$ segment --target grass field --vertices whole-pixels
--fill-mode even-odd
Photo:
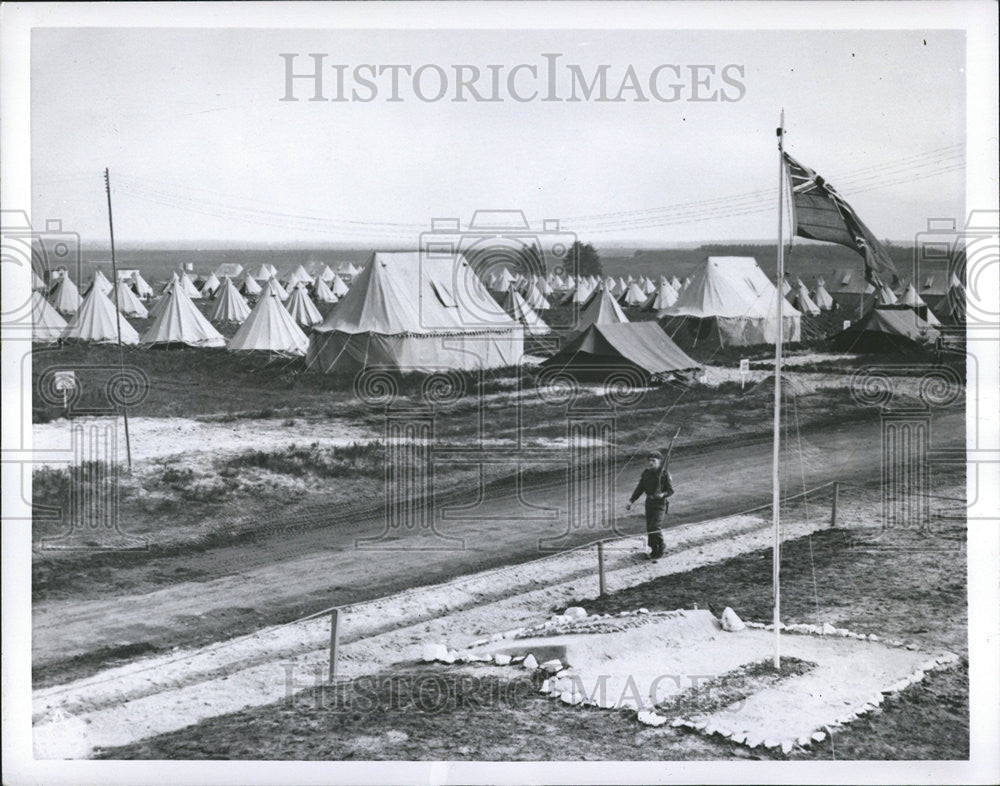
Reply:
[[[535,681],[495,667],[464,667],[447,670],[411,663],[347,684],[306,689],[276,704],[220,717],[124,747],[99,751],[99,758],[173,759],[177,758],[347,760],[357,759],[414,760],[449,759],[493,760],[674,760],[782,758],[782,754],[755,750],[671,728],[649,729],[636,722],[634,712],[571,708],[539,694]],[[826,621],[858,631],[911,641],[929,649],[946,648],[963,656],[957,668],[929,674],[926,679],[891,698],[880,708],[807,751],[793,751],[789,757],[813,760],[942,760],[967,758],[969,733],[965,539],[964,526],[941,526],[930,535],[901,530],[881,534],[868,530],[829,529],[782,545],[783,620],[788,623]],[[594,613],[630,609],[721,608],[730,604],[746,619],[769,620],[771,551],[763,550],[681,574],[665,576],[603,598],[581,597],[575,603]]]

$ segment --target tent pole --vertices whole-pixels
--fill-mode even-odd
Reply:
[[[109,172],[106,167],[104,174],[108,208],[111,258],[113,275],[114,304],[116,316],[120,374],[122,379],[123,390],[125,385],[124,362],[121,334],[121,318],[118,294],[119,281],[117,272],[113,224],[112,208],[110,192],[110,181]],[[122,401],[126,443],[127,459],[129,474],[132,470],[132,459],[131,455],[127,399],[123,394]]]
[[[773,563],[772,567],[773,599],[773,625],[775,638],[774,667],[780,669],[780,491],[779,470],[780,448],[781,398],[781,373],[783,334],[783,292],[784,270],[783,217],[783,202],[785,173],[783,155],[784,113],[782,108],[780,118],[780,124],[777,130],[779,158],[779,200],[777,259],[777,339],[775,343],[775,367],[772,484],[773,530]]]

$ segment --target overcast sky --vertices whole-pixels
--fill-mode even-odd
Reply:
[[[470,218],[476,209],[522,209],[534,226],[549,217],[594,242],[774,239],[777,165],[774,129],[784,106],[789,152],[837,186],[879,238],[909,239],[933,217],[961,216],[964,210],[964,34],[941,32],[561,32],[160,30],[35,30],[32,40],[32,212],[36,224],[55,217],[88,240],[107,240],[102,170],[111,168],[117,240],[123,245],[145,242],[328,243],[379,245],[409,241],[436,217]],[[350,73],[358,64],[440,66],[449,78],[447,95],[440,101],[420,101],[408,76],[401,77],[400,101],[392,102],[388,72],[378,78],[375,101],[311,102],[312,88],[301,79],[293,85],[298,102],[285,102],[285,53],[297,53],[296,70],[310,70],[313,53],[325,53],[325,97],[336,92],[334,64],[348,65],[344,88],[370,94]],[[547,91],[545,53],[558,53],[556,95],[570,97],[572,64],[589,79],[599,64],[607,64],[608,94],[614,98],[631,64],[640,84],[619,102],[515,100],[506,89],[509,72],[520,63],[538,68],[538,78],[521,68],[514,83],[521,95]],[[489,65],[500,66],[501,102],[453,102],[457,64],[477,66],[479,93],[490,93]],[[714,65],[716,74],[698,94],[740,99],[693,102],[690,65]],[[679,81],[680,101],[661,102],[649,95],[649,76],[661,64],[681,66],[681,80],[670,70],[658,72],[661,95]],[[434,69],[425,69],[422,89],[433,96],[438,85]]]

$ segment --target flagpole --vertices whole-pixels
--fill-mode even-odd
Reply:
[[[779,203],[777,257],[777,339],[775,343],[775,368],[773,446],[772,469],[773,549],[772,582],[773,586],[773,624],[775,640],[774,667],[780,669],[780,483],[779,479],[781,400],[781,373],[783,334],[783,291],[784,269],[783,220],[783,201],[785,176],[783,155],[784,113],[782,108],[780,118],[780,124],[777,130],[779,159]]]

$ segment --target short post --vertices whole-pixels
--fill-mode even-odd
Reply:
[[[606,594],[605,561],[604,548],[604,542],[600,541],[598,544],[599,579],[599,596],[603,598]]]
[[[832,503],[830,525],[831,528],[836,528],[837,524],[837,520],[839,499],[840,482],[834,482],[833,487]]]
[[[339,636],[339,609],[334,608],[331,612],[329,668],[329,682],[334,683],[338,650]]]

